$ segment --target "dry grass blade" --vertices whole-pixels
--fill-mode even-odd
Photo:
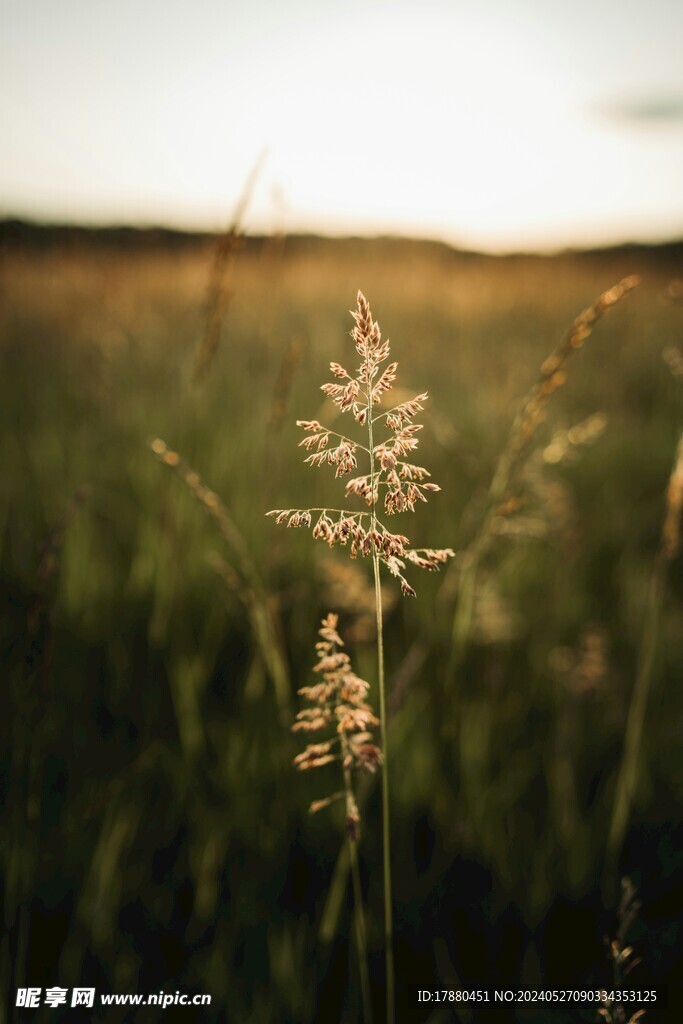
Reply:
[[[264,663],[272,681],[279,706],[284,713],[288,710],[290,703],[290,686],[289,673],[279,637],[280,633],[257,570],[243,537],[219,496],[205,485],[198,474],[183,460],[179,454],[168,447],[163,440],[156,438],[150,444],[153,453],[175,472],[208,513],[228,545],[234,557],[238,576],[242,585],[237,590],[248,612],[253,632]],[[214,569],[228,582],[230,589],[234,589],[232,571],[219,557],[213,560]]]
[[[242,243],[244,217],[265,158],[265,152],[260,155],[248,177],[241,195],[236,205],[230,225],[217,239],[208,285],[206,318],[204,331],[196,354],[193,375],[194,382],[198,383],[204,376],[213,360],[219,347],[222,329],[230,294],[230,277],[236,254]]]
[[[544,419],[546,408],[550,399],[566,382],[565,367],[572,354],[581,349],[601,317],[640,283],[639,278],[633,274],[601,294],[596,301],[578,316],[561,342],[541,366],[538,379],[524,400],[514,422],[509,440],[503,452],[491,485],[489,503],[494,506],[508,497],[509,488],[530,445]]]
[[[500,456],[487,496],[477,533],[459,562],[460,572],[457,603],[453,624],[451,654],[447,675],[451,681],[464,655],[471,632],[475,592],[478,569],[496,534],[495,524],[497,519],[510,515],[518,506],[515,490],[519,477],[539,428],[544,421],[548,404],[551,398],[567,381],[565,367],[571,356],[582,347],[603,315],[639,284],[639,278],[634,275],[624,279],[600,295],[597,300],[577,317],[561,342],[541,366],[538,379],[524,399],[514,420],[508,440]]]

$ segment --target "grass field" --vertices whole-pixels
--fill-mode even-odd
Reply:
[[[109,992],[206,991],[214,998],[201,1020],[299,1024],[360,1019],[349,894],[334,882],[342,823],[306,812],[321,783],[295,774],[290,764],[300,745],[289,729],[310,674],[319,620],[337,610],[358,672],[375,680],[371,567],[265,519],[267,509],[329,502],[336,483],[303,465],[295,419],[334,415],[319,389],[331,361],[351,352],[349,311],[362,287],[400,364],[401,396],[429,390],[421,453],[442,489],[414,520],[396,521],[415,544],[455,548],[457,557],[443,573],[419,576],[417,600],[404,599],[386,579],[385,619],[391,719],[396,950],[401,1021],[450,1021],[438,1007],[417,1006],[415,990],[490,985],[594,986],[612,981],[602,939],[613,929],[620,874],[632,877],[643,905],[630,937],[642,961],[633,985],[662,982],[682,971],[681,866],[683,589],[679,557],[658,561],[667,490],[683,422],[681,381],[661,356],[683,340],[679,247],[500,258],[459,254],[436,244],[390,240],[252,239],[236,256],[220,346],[198,381],[193,373],[205,323],[212,242],[46,235],[41,242],[4,238],[0,252],[0,560],[5,916],[1,987],[91,984]],[[642,283],[607,314],[571,361],[512,483],[516,512],[500,521],[477,566],[471,622],[455,653],[452,638],[464,563],[481,524],[487,491],[521,403],[568,326],[600,293],[631,273]],[[623,848],[607,848],[625,732],[643,651],[655,641],[642,734],[633,762],[637,783]],[[359,859],[368,907],[370,963],[379,1015],[382,972],[379,789],[369,792]],[[179,454],[225,504],[223,533],[203,502],[149,448],[157,437]],[[529,1006],[514,1019],[565,1021]],[[651,614],[653,577],[658,572],[657,615]],[[169,1019],[151,1008],[135,1020]]]

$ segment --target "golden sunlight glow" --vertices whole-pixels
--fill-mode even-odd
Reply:
[[[11,28],[3,48],[1,128],[12,144],[0,172],[1,212],[91,221],[120,220],[212,227],[223,225],[258,154],[266,147],[269,155],[250,211],[253,230],[405,233],[438,237],[461,245],[493,249],[538,247],[670,236],[683,230],[683,138],[675,104],[659,105],[672,116],[645,124],[609,116],[608,103],[630,95],[683,92],[674,34],[613,18],[613,4],[604,4],[605,32],[613,33],[609,47],[595,11],[593,34],[579,28],[584,0],[575,9],[576,24],[533,0],[513,6],[491,0],[480,5],[352,3],[274,5],[265,0],[227,10],[210,0],[198,0],[195,19],[177,2],[161,10],[154,0],[144,15],[128,0],[109,26],[101,20],[112,16],[75,1],[70,24],[56,21],[36,33],[27,14]],[[668,0],[657,0],[671,18],[683,19]],[[107,36],[108,50],[92,47],[100,33]]]

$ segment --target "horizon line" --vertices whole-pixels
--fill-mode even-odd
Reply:
[[[458,254],[496,257],[515,256],[537,256],[544,257],[575,254],[612,252],[639,248],[646,249],[671,248],[683,244],[683,231],[661,238],[642,238],[626,237],[617,241],[562,244],[526,248],[509,246],[500,248],[474,247],[433,235],[382,231],[351,231],[347,233],[300,228],[292,231],[273,231],[247,230],[237,232],[242,238],[256,240],[273,238],[301,240],[306,239],[331,242],[396,242],[439,246]],[[189,240],[212,239],[228,233],[230,227],[220,228],[196,227],[151,221],[124,221],[104,220],[100,221],[41,218],[9,213],[0,215],[0,241],[7,228],[24,229],[30,232],[76,232],[93,236],[128,232],[132,234],[160,234]]]

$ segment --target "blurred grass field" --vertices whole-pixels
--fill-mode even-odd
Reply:
[[[443,491],[413,519],[395,521],[414,543],[466,551],[515,414],[545,358],[579,312],[626,274],[639,273],[643,283],[603,319],[570,364],[525,467],[520,515],[487,555],[478,578],[471,637],[454,676],[448,672],[460,566],[417,580],[418,600],[399,599],[386,584],[388,689],[399,688],[391,724],[397,975],[421,988],[515,984],[560,986],[610,981],[603,946],[617,889],[604,877],[608,828],[670,474],[683,421],[680,384],[661,357],[683,339],[683,310],[671,285],[680,273],[680,247],[501,258],[456,253],[436,244],[390,240],[250,239],[235,259],[221,344],[201,381],[192,378],[205,320],[212,243],[119,242],[94,235],[40,245],[3,241],[0,269],[0,557],[5,913],[1,987],[91,984],[105,991],[197,990],[213,994],[212,1019],[255,1024],[359,1019],[348,900],[336,922],[326,901],[341,841],[334,823],[305,813],[322,783],[294,775],[296,690],[309,681],[318,620],[337,609],[360,675],[375,678],[369,566],[313,543],[307,531],[278,531],[264,514],[269,508],[332,503],[338,482],[303,467],[294,420],[328,414],[320,389],[330,361],[351,352],[349,311],[362,287],[401,366],[401,389],[430,392],[421,453]],[[644,978],[660,982],[681,971],[682,603],[680,556],[667,575],[632,821],[618,869],[633,878],[643,904],[636,935]],[[360,855],[369,908],[369,941],[379,1007],[382,953],[379,800],[370,794]],[[245,547],[241,554],[217,530],[206,510],[148,447],[159,436],[221,497]],[[592,443],[567,447],[567,429],[601,415]],[[416,1006],[411,988],[400,1020],[447,1020]],[[267,634],[255,628],[254,595],[285,673],[274,672]]]

